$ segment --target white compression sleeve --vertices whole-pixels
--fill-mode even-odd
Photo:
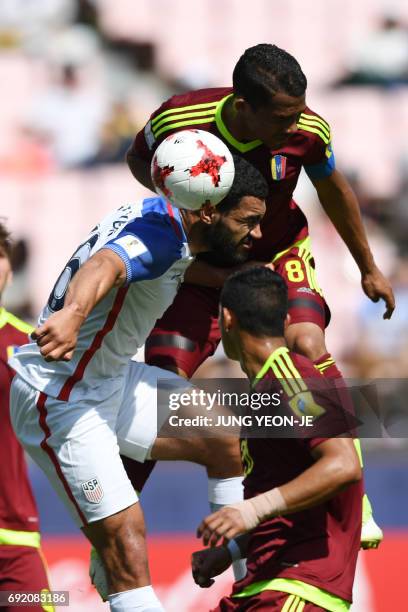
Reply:
[[[151,585],[134,589],[109,595],[110,612],[165,612]]]
[[[208,493],[209,503],[212,513],[227,505],[239,503],[243,498],[243,486],[242,488],[243,477],[232,477],[223,479],[209,478],[208,481]],[[232,564],[235,580],[238,581],[245,577],[247,572],[246,563],[246,559],[234,559]]]

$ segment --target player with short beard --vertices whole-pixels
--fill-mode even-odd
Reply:
[[[38,511],[28,478],[27,469],[23,450],[16,438],[10,422],[9,407],[9,390],[14,373],[7,363],[8,358],[22,345],[27,343],[29,335],[33,328],[9,312],[4,307],[0,307],[0,412],[1,416],[0,427],[0,591],[48,593],[49,589],[47,574],[43,556],[41,552]],[[7,286],[12,280],[11,257],[12,244],[9,233],[3,223],[0,223],[0,301]],[[33,605],[31,610],[53,612],[53,605]],[[2,609],[6,612],[14,612],[22,609],[11,604]]]
[[[185,381],[174,374],[131,360],[154,325],[174,298],[184,274],[197,254],[212,249],[211,237],[205,228],[217,224],[224,227],[227,253],[233,245],[242,257],[249,252],[247,240],[261,238],[260,222],[265,212],[266,184],[261,174],[244,159],[234,161],[236,173],[232,187],[218,208],[206,202],[199,211],[173,209],[162,197],[149,198],[140,203],[122,206],[97,224],[73,255],[57,280],[32,335],[32,342],[21,347],[9,362],[17,373],[11,386],[10,409],[13,426],[21,442],[46,475],[78,525],[97,551],[106,569],[110,607],[115,612],[136,608],[141,612],[158,612],[163,609],[151,586],[146,549],[144,520],[137,495],[126,475],[119,452],[139,461],[147,458],[196,461],[207,467],[210,500],[223,505],[242,498],[242,468],[237,441],[229,438],[172,440],[157,437],[156,386],[158,378],[176,378],[185,387]]]

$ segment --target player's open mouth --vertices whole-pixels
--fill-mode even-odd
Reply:
[[[245,241],[241,243],[242,248],[248,250],[252,248],[252,240],[248,239],[245,239]]]

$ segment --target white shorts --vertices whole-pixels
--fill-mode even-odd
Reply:
[[[121,461],[116,435],[116,422],[121,400],[121,394],[117,392],[107,399],[94,401],[88,397],[74,402],[64,402],[45,395],[29,385],[16,374],[11,387],[10,410],[13,427],[20,441],[28,453],[44,472],[76,522],[80,527],[116,513],[134,504],[138,499]]]
[[[44,472],[77,523],[81,526],[109,516],[134,504],[138,499],[122,464],[120,453],[141,463],[147,459],[157,436],[157,379],[177,378],[184,386],[188,383],[172,372],[130,360],[124,381],[122,392],[116,391],[104,400],[87,396],[72,403],[58,400],[37,391],[16,374],[12,383],[10,399],[10,410],[13,427],[20,441],[28,453]]]
[[[158,420],[157,407],[157,379],[177,379],[183,389],[189,382],[173,373],[157,367],[134,361],[130,361],[126,375],[126,382],[118,417],[116,433],[121,454],[143,463],[146,459],[150,459],[150,451],[157,437],[157,424]]]

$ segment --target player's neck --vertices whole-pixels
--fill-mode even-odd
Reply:
[[[193,255],[197,255],[198,253],[208,251],[208,246],[203,236],[198,217],[190,211],[183,209],[180,210],[180,215],[184,231],[187,237],[190,253]]]
[[[282,337],[255,337],[241,330],[240,335],[240,359],[241,368],[248,377],[251,380],[255,379],[267,360],[274,351],[279,348],[286,345],[285,339]]]
[[[251,141],[255,139],[249,134],[245,124],[242,119],[242,116],[238,113],[234,107],[233,97],[227,100],[222,111],[222,119],[226,127],[230,133],[234,138],[240,142]]]

